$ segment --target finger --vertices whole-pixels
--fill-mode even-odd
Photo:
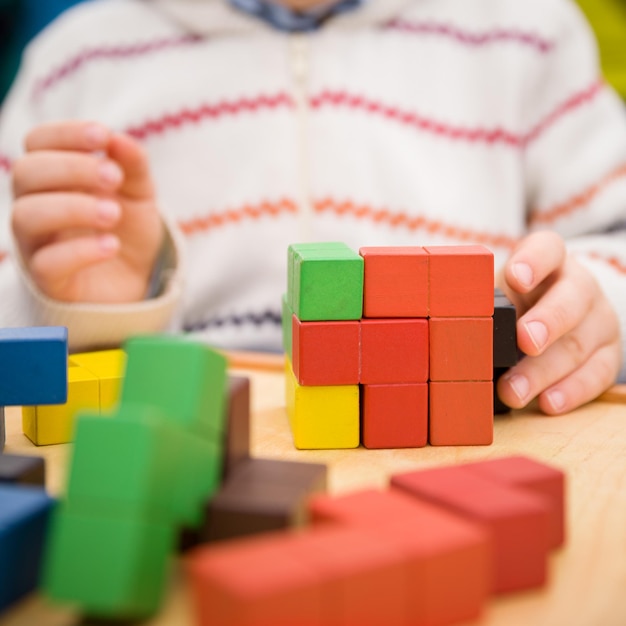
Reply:
[[[15,201],[12,216],[12,228],[23,255],[28,258],[35,249],[62,231],[86,228],[104,230],[114,227],[121,217],[121,208],[118,203],[106,198],[100,198],[80,193],[59,193],[29,194]]]
[[[108,234],[97,236],[68,239],[40,248],[31,258],[29,268],[32,278],[42,291],[52,297],[56,297],[76,274],[82,270],[94,264],[113,258],[118,252],[120,248],[120,241],[116,236]]]
[[[25,148],[27,152],[43,150],[78,151],[96,151],[105,149],[112,133],[104,126],[97,123],[85,121],[63,121],[44,124],[37,127],[29,132],[25,140]]]
[[[598,286],[589,273],[585,271],[572,259],[568,259],[559,278],[543,295],[534,306],[521,316],[517,322],[517,335],[519,348],[526,354],[533,356],[541,354],[545,349],[581,323],[600,295]]]
[[[538,400],[540,409],[550,415],[555,415],[565,413],[595,399],[615,382],[620,366],[621,352],[618,344],[605,345],[595,352],[581,367],[540,394]]]
[[[514,291],[520,294],[527,294],[536,288],[561,266],[566,256],[566,250],[562,238],[556,233],[549,231],[540,231],[525,237],[518,245],[505,265],[504,275],[507,285]]]
[[[498,383],[498,394],[504,403],[513,408],[522,408],[535,397],[581,367],[598,349],[616,342],[615,338],[619,336],[619,328],[617,318],[605,299],[592,314],[588,315],[576,329],[562,337],[540,356],[523,358],[518,364],[501,377]]]
[[[13,171],[13,191],[16,198],[26,194],[56,191],[90,191],[96,193],[111,193],[119,187],[123,180],[124,174],[121,168],[112,160],[91,155],[72,152],[39,151],[30,154],[20,159],[15,163]]]
[[[153,195],[154,191],[150,170],[149,161],[141,145],[128,135],[116,134],[111,137],[108,148],[108,154],[110,158],[117,162],[124,172],[124,184],[120,191],[131,198],[138,199]]]

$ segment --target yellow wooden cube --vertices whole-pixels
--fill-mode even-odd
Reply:
[[[73,361],[96,376],[100,382],[100,412],[111,411],[117,407],[120,395],[126,360],[125,352],[120,349],[113,349],[95,352],[75,354],[70,357]]]
[[[286,369],[286,404],[295,447],[299,449],[338,449],[358,447],[360,442],[359,385],[321,386],[303,386],[298,383],[290,364],[287,360]]]
[[[68,401],[61,405],[48,405],[28,406],[22,408],[22,425],[24,434],[36,445],[47,445],[72,442],[75,417],[78,412],[84,410],[104,414],[112,413],[118,404],[125,365],[125,353],[120,349],[74,354],[68,358]]]
[[[99,381],[95,375],[82,367],[74,363],[71,357],[68,361],[68,398],[66,404],[27,406],[22,407],[22,425],[24,434],[36,445],[47,445],[72,442],[75,416],[77,411],[85,409],[99,411]]]

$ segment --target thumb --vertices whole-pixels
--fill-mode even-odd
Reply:
[[[110,158],[117,162],[124,172],[124,180],[118,192],[136,200],[144,199],[154,195],[154,187],[150,170],[148,157],[140,144],[128,135],[117,133],[111,136],[107,152]]]

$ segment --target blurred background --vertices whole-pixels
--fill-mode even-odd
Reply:
[[[0,0],[0,104],[13,80],[18,67],[23,49],[32,38],[51,21],[66,9],[85,0]],[[606,80],[613,85],[624,100],[626,100],[626,0],[578,0],[578,3],[587,16],[596,34],[598,40],[603,70]]]

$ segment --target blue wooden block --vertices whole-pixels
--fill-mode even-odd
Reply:
[[[67,400],[68,386],[67,382],[68,362],[67,331],[65,327],[0,328],[0,406],[16,406],[50,404],[64,404]]]
[[[47,495],[43,489],[29,486],[0,485],[0,612],[37,587],[39,581],[44,543],[51,511],[55,501]]]

